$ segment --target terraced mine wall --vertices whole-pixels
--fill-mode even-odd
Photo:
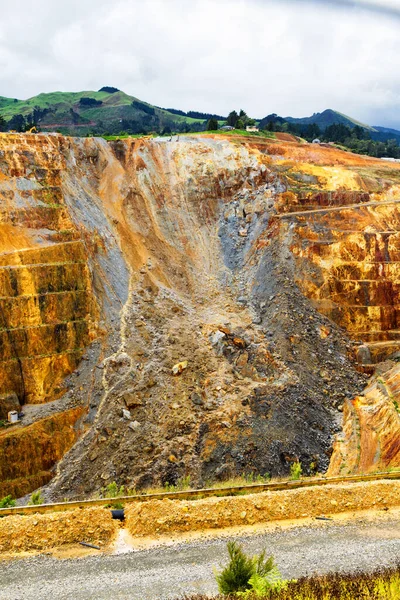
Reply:
[[[400,178],[399,167],[326,148],[316,148],[291,142],[216,137],[117,141],[64,138],[58,135],[0,135],[0,412],[17,401],[26,414],[22,422],[0,434],[0,450],[9,461],[9,439],[14,438],[13,471],[7,473],[7,485],[21,494],[34,489],[40,477],[51,478],[53,467],[73,443],[46,492],[51,498],[86,495],[115,480],[130,487],[177,482],[188,474],[197,485],[242,473],[287,474],[292,462],[300,459],[306,472],[325,471],[329,465],[334,437],[361,396],[374,362],[390,357],[387,369],[393,369],[398,340],[398,193]],[[332,459],[336,469],[351,471],[399,464],[398,452],[367,453],[363,459]],[[380,433],[387,449],[398,434],[399,423],[395,404],[399,391],[395,385],[394,396],[386,395],[383,401],[392,416]],[[44,439],[37,433],[46,419],[57,416],[47,450],[26,459],[25,441],[30,437],[44,450]],[[61,416],[76,409],[82,411],[75,420]],[[353,422],[354,435],[369,447]]]
[[[78,439],[80,429],[78,425],[84,411],[82,407],[76,407],[39,420],[26,427],[17,427],[0,434],[0,497],[11,495],[15,498],[23,496],[28,491],[39,488],[49,482],[52,477],[51,469],[64,455]]]

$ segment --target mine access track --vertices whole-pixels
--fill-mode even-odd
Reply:
[[[376,207],[388,205],[399,204],[400,200],[396,200],[384,201],[372,201],[361,203],[347,205],[335,206],[327,206],[322,208],[297,211],[283,213],[275,215],[278,218],[283,219],[287,219],[293,217],[300,216],[304,216],[312,214],[323,213],[336,212],[348,209],[360,209],[371,206]]]
[[[123,503],[142,502],[167,499],[174,500],[194,500],[209,497],[224,497],[269,491],[280,491],[334,484],[378,481],[379,480],[400,480],[400,470],[392,472],[381,472],[368,475],[361,475],[337,477],[329,477],[309,478],[293,481],[237,486],[225,488],[201,489],[196,490],[137,495],[123,496],[112,498],[73,501],[30,506],[18,506],[10,508],[0,509],[0,518],[5,516],[55,512],[97,506],[110,508],[113,503]]]

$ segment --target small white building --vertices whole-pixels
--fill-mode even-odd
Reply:
[[[313,140],[312,143],[315,144],[321,144],[321,140],[317,138]]]
[[[255,126],[246,126],[246,131],[249,132],[259,132],[259,128]]]
[[[18,422],[18,412],[16,411],[9,411],[8,414],[8,422],[10,423],[14,423]]]

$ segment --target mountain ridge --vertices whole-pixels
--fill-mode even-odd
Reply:
[[[63,92],[59,91],[42,93],[25,100],[0,96],[0,116],[6,120],[6,129],[20,130],[35,125],[46,131],[58,131],[64,134],[77,136],[116,134],[126,131],[132,134],[147,133],[156,131],[162,133],[200,131],[205,129],[207,120],[212,117],[217,119],[220,125],[224,118],[219,115],[193,111],[187,112],[173,108],[163,108],[141,100],[116,88],[106,86],[97,91],[87,90],[75,92]],[[258,120],[259,127],[263,129],[274,117],[277,121],[300,125],[317,125],[323,131],[332,124],[342,124],[353,129],[357,126],[368,132],[373,140],[380,141],[395,139],[400,145],[400,130],[375,125],[371,126],[333,109],[327,109],[307,117],[280,117],[274,113]]]
[[[363,123],[338,111],[331,109],[327,109],[320,113],[315,113],[309,117],[296,118],[290,117],[286,117],[285,120],[289,122],[307,125],[308,124],[317,124],[322,129],[326,129],[329,125],[341,123],[351,127],[359,126],[369,131],[373,131],[376,129],[369,125]]]

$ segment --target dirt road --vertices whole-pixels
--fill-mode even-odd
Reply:
[[[142,600],[175,599],[184,594],[200,592],[212,594],[216,591],[212,569],[226,559],[226,539],[209,539],[166,547],[160,547],[150,550],[110,556],[91,556],[86,558],[62,560],[43,556],[0,563],[0,600]],[[360,569],[369,570],[381,565],[394,564],[400,558],[400,529],[397,514],[384,520],[374,521],[362,519],[349,524],[326,522],[314,527],[298,527],[284,530],[277,529],[267,534],[237,538],[249,553],[259,552],[264,547],[274,555],[283,575],[289,578],[314,573],[323,573],[334,570],[349,571]]]

